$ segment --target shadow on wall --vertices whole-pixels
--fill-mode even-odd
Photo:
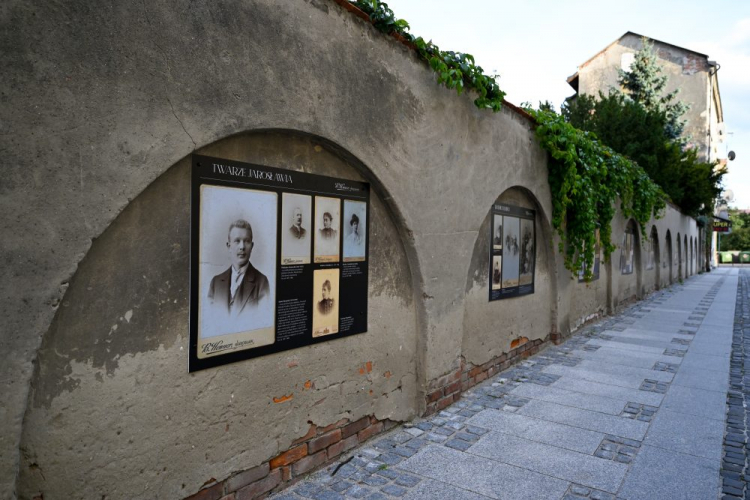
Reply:
[[[371,416],[381,419],[406,420],[415,417],[419,406],[417,310],[412,283],[412,265],[392,207],[385,202],[382,187],[353,158],[319,139],[277,131],[234,136],[202,149],[201,154],[374,183],[371,198],[370,268],[379,270],[369,281],[369,327],[367,333],[189,374],[187,368],[190,225],[190,162],[188,157],[168,170],[137,197],[95,243],[81,263],[39,351],[23,433],[19,492],[23,498],[43,493],[45,498],[121,498],[140,497],[181,498],[198,491],[205,482],[259,465],[292,446],[293,441],[315,428]]]

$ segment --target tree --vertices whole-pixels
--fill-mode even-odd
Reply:
[[[715,170],[713,164],[700,162],[694,149],[684,150],[679,142],[673,140],[666,131],[669,118],[665,112],[657,109],[649,111],[641,104],[613,90],[607,97],[600,92],[598,98],[584,94],[563,104],[561,112],[566,121],[577,128],[592,133],[606,145],[639,164],[646,172],[685,213],[695,215],[712,213],[714,201],[720,193],[720,181],[726,170]]]
[[[670,140],[679,140],[684,130],[686,120],[680,120],[689,108],[687,104],[675,100],[679,89],[662,96],[668,79],[667,75],[661,75],[662,70],[660,66],[651,41],[644,37],[642,40],[643,48],[635,54],[634,60],[629,71],[619,70],[618,82],[628,97],[643,106],[648,112],[661,112],[666,116],[665,131]]]
[[[750,214],[733,210],[729,210],[729,217],[732,224],[732,234],[722,234],[720,240],[720,251],[750,250]]]

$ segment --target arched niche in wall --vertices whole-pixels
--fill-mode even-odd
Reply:
[[[649,256],[647,259],[646,272],[651,272],[655,290],[661,288],[661,257],[658,233],[656,225],[652,225],[652,227],[648,243],[647,241]]]
[[[671,231],[668,229],[666,232],[665,239],[666,261],[668,272],[668,285],[674,282],[673,258],[673,253],[672,238]]]
[[[690,256],[690,250],[688,244],[688,239],[687,235],[683,235],[683,244],[684,256],[683,260],[684,264],[683,265],[684,269],[683,273],[683,277],[686,278],[690,276],[689,264]]]
[[[695,274],[695,247],[693,238],[691,235],[690,240],[690,273],[691,275]]]
[[[350,155],[322,139],[291,132],[273,131],[236,135],[200,149],[204,155],[372,183],[369,244],[368,332],[192,373],[187,373],[190,227],[190,157],[179,161],[136,197],[94,244],[79,266],[39,351],[22,436],[22,460],[18,491],[25,497],[51,491],[61,498],[101,498],[119,485],[127,485],[128,497],[182,498],[197,491],[209,478],[224,479],[233,472],[253,467],[290,448],[294,440],[305,435],[312,425],[325,426],[347,418],[353,421],[369,415],[401,421],[416,416],[420,399],[417,375],[417,313],[412,284],[411,251],[403,239],[398,214],[372,172]]]
[[[495,203],[535,210],[535,238],[534,293],[500,300],[489,301],[490,283],[490,248],[493,216],[488,205],[487,214],[481,223],[473,251],[466,283],[466,293],[463,325],[462,353],[468,365],[480,365],[529,341],[546,338],[554,330],[557,319],[557,287],[552,240],[553,236],[549,219],[533,194],[523,187],[513,187],[506,190],[496,199]]]
[[[677,247],[677,279],[682,281],[683,277],[683,256],[681,240],[681,236],[678,231],[676,239]]]
[[[620,242],[619,261],[619,276],[617,280],[618,288],[617,296],[618,298],[617,302],[620,303],[641,297],[643,293],[641,239],[640,230],[635,220],[630,219],[627,223]]]

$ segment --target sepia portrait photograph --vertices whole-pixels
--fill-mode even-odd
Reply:
[[[312,334],[314,338],[328,335],[338,333],[339,315],[339,269],[322,269],[314,271],[313,282],[313,330]]]
[[[502,250],[503,246],[503,231],[502,222],[503,216],[495,214],[493,216],[493,220],[492,245],[494,250]]]
[[[277,222],[277,194],[272,192],[207,185],[201,185],[200,197],[198,351],[198,357],[203,358],[216,354],[258,347],[274,343]]]
[[[315,226],[314,263],[339,262],[339,253],[341,233],[340,222],[340,200],[335,198],[315,196]]]
[[[344,235],[343,250],[343,262],[364,261],[366,256],[366,203],[357,201],[348,200],[344,200],[344,204],[343,231]]]
[[[503,228],[504,236],[503,240],[502,265],[502,288],[506,288],[518,286],[519,282],[520,249],[520,219],[516,217],[503,216]]]
[[[502,261],[502,256],[496,255],[492,257],[492,276],[491,289],[496,290],[501,289],[502,285],[501,279]]]
[[[304,264],[310,264],[312,233],[311,228],[312,210],[312,196],[287,193],[282,193],[281,238],[281,265]]]
[[[529,219],[520,219],[521,236],[520,257],[520,272],[519,285],[527,285],[533,282],[535,255],[535,244],[534,221]]]

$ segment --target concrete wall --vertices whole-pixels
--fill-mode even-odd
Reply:
[[[180,498],[197,492],[203,485],[266,462],[311,430],[361,418],[406,420],[427,410],[427,390],[465,365],[502,358],[520,336],[536,343],[566,333],[594,311],[607,311],[622,301],[614,271],[604,265],[598,284],[578,284],[562,266],[550,225],[551,205],[544,151],[537,145],[529,119],[507,107],[497,115],[476,109],[469,98],[436,85],[433,72],[403,45],[329,0],[286,2],[251,0],[189,4],[168,0],[142,4],[33,3],[10,0],[2,8],[3,105],[0,110],[6,166],[0,196],[2,247],[0,312],[5,320],[0,339],[7,360],[0,366],[0,490],[3,498],[129,498]],[[371,227],[381,242],[371,246],[369,333],[191,374],[187,374],[188,158],[193,151],[290,169],[363,180],[373,183]],[[492,303],[487,303],[487,234],[489,208],[497,200],[537,209],[536,294]],[[657,224],[659,231],[695,235],[694,221],[670,210]],[[550,313],[526,315],[532,304]]]
[[[580,282],[576,279],[561,279],[559,285],[560,299],[568,306],[559,312],[561,317],[567,314],[560,322],[562,332],[566,333],[566,328],[574,330],[584,323],[604,314],[610,313],[633,301],[679,280],[679,263],[675,235],[675,231],[679,231],[680,235],[690,234],[696,240],[700,230],[694,219],[683,216],[675,206],[668,205],[660,217],[652,220],[647,224],[647,238],[643,237],[640,228],[634,220],[626,220],[618,213],[612,222],[612,240],[616,247],[609,260],[601,263],[599,279],[588,283]],[[635,235],[635,244],[634,273],[622,275],[620,267],[622,236],[628,224],[632,225]],[[654,269],[650,270],[646,269],[647,255],[655,233],[658,251],[655,257]],[[700,271],[699,267],[695,265],[685,273],[685,263],[683,263],[683,279]],[[559,271],[561,276],[571,277],[569,273],[561,267]],[[680,245],[684,247],[684,239]]]
[[[472,264],[467,277],[463,330],[462,355],[469,365],[481,365],[515,347],[514,341],[544,340],[551,332],[557,320],[555,262],[554,249],[547,242],[552,241],[551,226],[547,215],[549,208],[542,206],[530,192],[517,188],[511,188],[498,197],[497,202],[536,210],[537,245],[536,249],[535,288],[534,294],[498,301],[489,302],[489,263],[488,252],[492,217],[488,210],[478,233],[471,260]],[[531,309],[538,310],[539,314],[527,314]]]
[[[188,323],[189,196],[190,163],[187,158],[171,168],[136,198],[96,241],[78,269],[40,349],[22,436],[21,492],[38,490],[57,498],[144,497],[174,498],[191,494],[205,481],[251,467],[291,447],[293,441],[305,435],[312,424],[324,427],[345,418],[354,421],[368,415],[400,421],[417,415],[416,352],[416,321],[408,261],[395,225],[377,190],[371,198],[370,266],[378,270],[376,279],[369,281],[369,333],[187,375],[185,369]],[[200,150],[208,155],[357,180],[367,179],[315,140],[281,133],[239,135]],[[71,474],[70,463],[81,463]],[[133,478],[122,485],[122,477]]]
[[[690,108],[683,117],[687,122],[683,135],[692,138],[690,142],[698,148],[701,157],[707,158],[709,143],[709,132],[712,131],[715,139],[711,146],[711,159],[715,158],[715,146],[718,139],[718,119],[717,102],[712,99],[712,82],[716,78],[709,74],[715,70],[708,63],[707,59],[690,51],[656,41],[654,45],[662,70],[662,74],[668,77],[665,93],[680,89],[677,99],[689,104]],[[606,95],[610,88],[620,89],[617,80],[623,54],[636,52],[642,49],[642,39],[633,35],[627,35],[618,42],[612,45],[579,68],[579,94],[597,95],[600,90]]]

